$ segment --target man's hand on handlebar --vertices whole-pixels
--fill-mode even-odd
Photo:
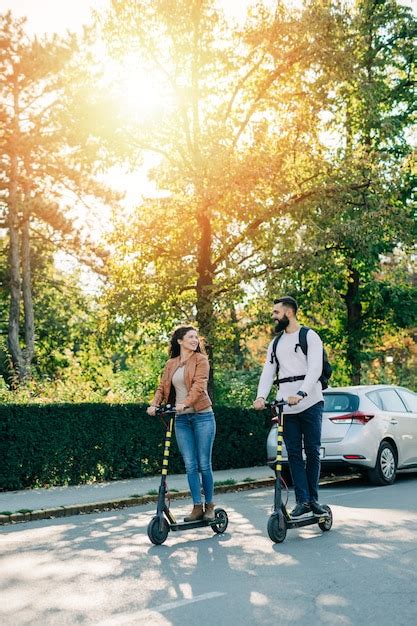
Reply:
[[[150,405],[146,410],[147,414],[150,416],[154,417],[156,415],[157,407],[153,405]]]
[[[296,396],[289,396],[287,400],[288,405],[293,406],[293,405],[297,405],[303,398],[299,395],[294,395]]]
[[[261,397],[259,397],[254,401],[253,406],[255,410],[262,410],[266,408],[265,405],[265,399]]]

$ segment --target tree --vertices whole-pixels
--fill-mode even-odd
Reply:
[[[207,0],[183,0],[176,2],[114,0],[105,28],[113,53],[122,56],[127,48],[158,80],[165,92],[165,106],[144,124],[120,129],[139,151],[153,151],[162,158],[153,175],[166,196],[144,200],[128,225],[119,223],[111,243],[115,249],[109,266],[113,286],[107,293],[109,309],[134,327],[138,314],[179,321],[194,316],[207,341],[209,354],[212,359],[217,317],[243,298],[247,285],[272,271],[267,255],[274,257],[274,268],[286,268],[289,258],[269,252],[277,245],[282,246],[283,236],[295,236],[301,220],[292,217],[315,198],[333,196],[346,186],[359,189],[368,184],[362,177],[344,183],[326,178],[328,167],[320,140],[320,112],[329,96],[324,86],[331,62],[339,60],[333,42],[344,26],[341,15],[326,2],[307,4],[302,11],[288,10],[280,3],[274,11],[261,6],[249,18],[244,30],[229,27],[215,3]]]
[[[402,326],[397,298],[391,297],[400,285],[387,286],[380,278],[381,259],[398,248],[412,249],[416,238],[415,201],[413,194],[415,183],[412,168],[410,133],[415,109],[414,87],[416,22],[410,10],[390,0],[382,2],[365,0],[357,3],[345,29],[345,40],[339,42],[339,49],[343,50],[344,62],[335,72],[333,105],[329,111],[329,129],[337,138],[337,149],[332,151],[333,175],[340,180],[367,179],[368,185],[359,191],[345,189],[339,194],[312,204],[310,212],[304,212],[304,226],[298,260],[292,267],[293,288],[305,302],[321,302],[320,325],[333,317],[333,337],[346,354],[350,369],[350,382],[360,384],[362,364],[373,358],[375,341],[380,339],[387,319]],[[403,294],[404,304],[415,302],[416,294],[404,285]],[[305,308],[312,316],[315,305]]]
[[[0,51],[0,116],[3,123],[0,138],[0,156],[3,172],[0,182],[0,204],[3,217],[2,226],[7,228],[8,240],[10,308],[8,326],[8,343],[14,372],[10,372],[10,385],[28,379],[35,348],[35,314],[32,293],[31,236],[34,232],[63,249],[68,250],[84,261],[94,265],[97,271],[102,270],[105,253],[97,246],[91,245],[87,237],[73,226],[71,210],[74,205],[92,197],[108,201],[115,198],[103,184],[99,184],[94,175],[103,161],[102,146],[83,125],[80,102],[86,82],[80,62],[79,46],[75,37],[71,36],[61,39],[56,36],[49,40],[28,39],[24,31],[24,20],[14,20],[10,12],[0,16],[0,34],[2,43]],[[21,312],[24,318],[23,333],[20,322]]]

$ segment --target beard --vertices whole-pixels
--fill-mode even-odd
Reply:
[[[285,330],[289,323],[289,320],[287,316],[285,314],[282,319],[277,322],[274,329],[276,334],[277,333],[278,333]]]

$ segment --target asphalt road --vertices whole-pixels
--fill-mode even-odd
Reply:
[[[215,535],[209,528],[171,534],[162,546],[151,546],[145,530],[155,507],[150,505],[130,509],[3,527],[0,531],[0,623],[4,626],[38,626],[83,624],[98,626],[118,626],[127,625],[190,626],[194,624],[242,626],[267,625],[348,625],[409,626],[417,622],[417,478],[416,473],[400,476],[392,487],[372,487],[359,480],[327,486],[321,490],[321,500],[331,505],[334,516],[333,530],[323,533],[316,525],[289,531],[284,544],[273,544],[268,537],[266,527],[272,501],[272,489],[223,494],[219,503],[229,512],[229,527],[224,535]],[[189,502],[175,501],[172,508],[179,514],[189,511]]]

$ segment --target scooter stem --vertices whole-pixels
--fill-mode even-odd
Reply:
[[[277,434],[277,451],[275,469],[275,473],[276,477],[275,484],[274,507],[275,512],[281,511],[282,505],[281,479],[282,465],[283,432],[283,406],[278,404],[277,409],[278,407]]]

